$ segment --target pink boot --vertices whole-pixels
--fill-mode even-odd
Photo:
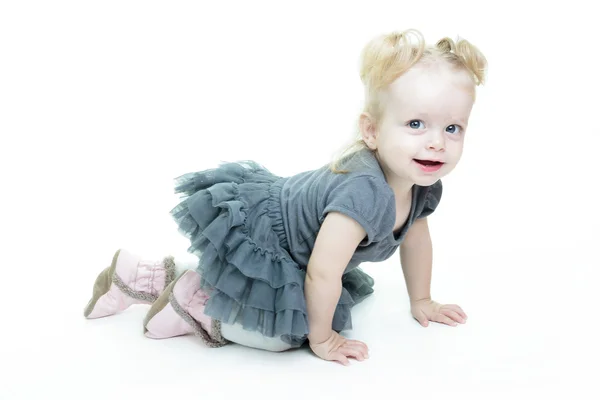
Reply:
[[[101,272],[97,278],[93,290],[93,295],[84,311],[84,317],[92,319],[112,315],[122,311],[134,304],[152,304],[173,280],[175,273],[175,266],[173,257],[166,257],[162,262],[146,260],[125,250],[121,249],[116,252],[111,265]]]
[[[144,321],[144,333],[148,338],[161,339],[190,334],[195,334],[201,337],[205,344],[211,347],[221,347],[229,343],[220,334],[220,322],[212,319],[204,314],[205,305],[209,297],[200,288],[200,275],[194,271],[188,270],[170,284],[153,304]]]

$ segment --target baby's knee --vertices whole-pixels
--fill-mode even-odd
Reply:
[[[258,332],[244,330],[242,326],[238,324],[233,325],[227,324],[221,324],[221,335],[226,339],[232,342],[248,347],[275,352],[282,352],[291,349],[293,346],[276,337],[272,338],[264,336]]]

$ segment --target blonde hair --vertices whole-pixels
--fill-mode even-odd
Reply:
[[[388,86],[417,63],[430,64],[441,62],[454,69],[467,72],[476,86],[484,84],[487,60],[477,47],[464,39],[459,39],[455,42],[447,37],[442,38],[433,46],[427,45],[422,34],[418,30],[409,29],[401,32],[394,32],[378,36],[371,40],[364,48],[361,55],[360,77],[365,87],[365,103],[363,111],[369,114],[377,125],[383,115],[383,98],[382,94]],[[348,171],[339,169],[340,163],[345,159],[358,151],[368,148],[362,139],[362,136],[358,128],[358,137],[335,158],[330,165],[330,169],[335,173],[347,173]],[[416,38],[416,43],[411,43],[411,37]]]

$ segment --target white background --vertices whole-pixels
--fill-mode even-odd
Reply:
[[[0,6],[0,89],[2,269],[0,355],[0,399],[109,398],[115,399],[216,398],[507,398],[528,398],[535,394],[568,394],[578,399],[598,398],[598,313],[599,247],[598,153],[600,149],[598,27],[592,6],[583,1],[556,2],[376,1],[250,1],[118,1],[3,1]],[[454,328],[434,324],[423,329],[410,316],[398,257],[364,268],[376,278],[376,294],[355,309],[355,329],[347,335],[367,342],[372,358],[347,368],[315,359],[308,350],[272,354],[234,346],[212,350],[193,337],[155,341],[142,337],[142,320],[147,308],[139,306],[111,318],[89,321],[82,317],[96,275],[108,264],[115,249],[125,247],[149,256],[181,251],[186,244],[167,214],[176,201],[171,180],[185,172],[213,167],[219,162],[253,158],[281,176],[319,167],[351,137],[362,102],[362,87],[358,75],[359,52],[373,35],[409,28],[420,29],[430,43],[444,36],[468,38],[482,50],[490,63],[488,84],[479,91],[461,164],[446,180],[443,201],[431,220],[435,250],[433,299],[460,304],[470,317],[466,325]]]

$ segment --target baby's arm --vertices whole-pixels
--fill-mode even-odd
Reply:
[[[432,270],[432,243],[426,217],[416,220],[407,233],[401,245],[400,251],[401,263],[411,303],[431,298],[430,289]]]
[[[336,212],[331,212],[326,217],[320,229],[308,264],[305,282],[305,294],[307,306],[309,325],[309,341],[317,344],[328,340],[332,334],[332,323],[335,310],[341,295],[342,288],[341,277],[359,243],[366,236],[366,231],[355,220]]]
[[[465,323],[467,317],[462,308],[455,304],[443,305],[432,300],[430,289],[432,273],[432,242],[426,218],[420,218],[412,225],[406,235],[400,250],[401,261],[411,305],[411,312],[414,318],[424,327],[428,326],[429,320],[454,326],[458,323]]]

